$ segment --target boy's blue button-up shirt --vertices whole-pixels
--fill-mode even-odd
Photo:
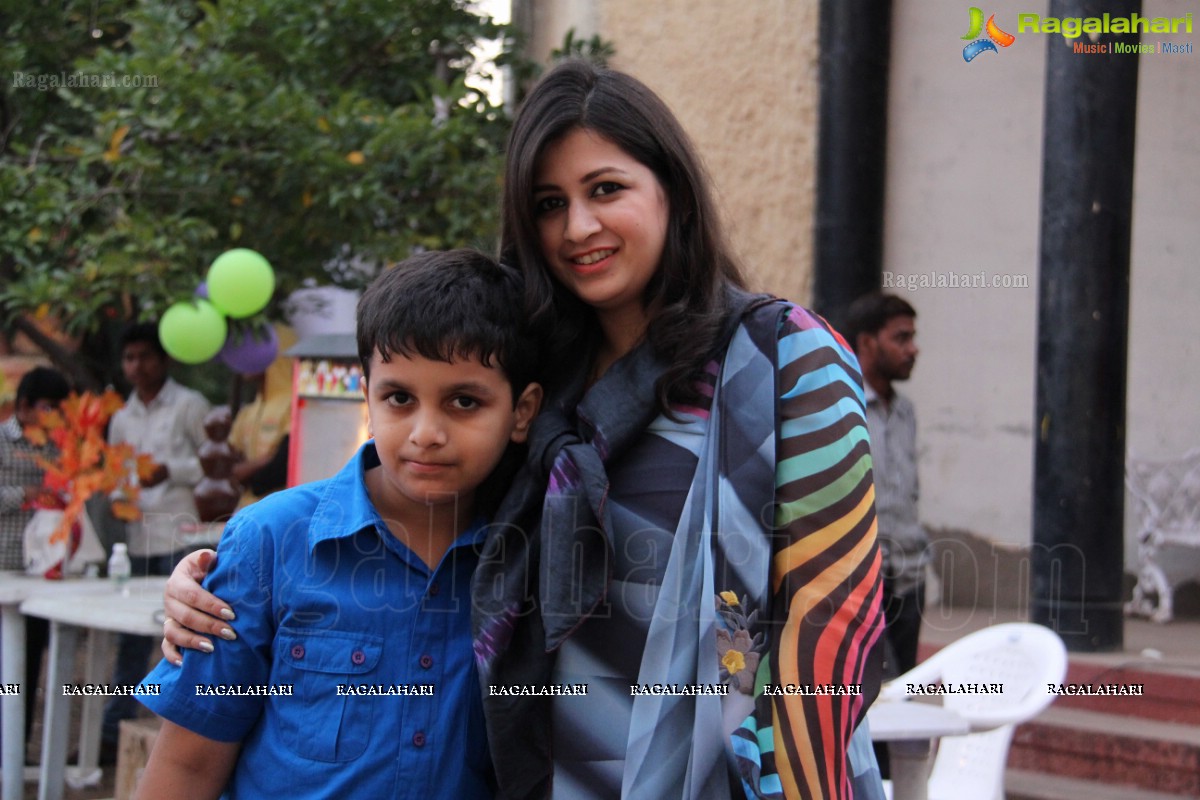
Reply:
[[[236,611],[237,641],[217,641],[215,653],[186,652],[180,669],[161,661],[144,682],[161,684],[161,695],[139,697],[154,713],[210,739],[244,742],[225,797],[262,799],[285,790],[291,800],[310,798],[491,798],[492,777],[470,629],[470,584],[484,532],[479,524],[462,534],[433,571],[387,529],[366,493],[363,471],[379,463],[373,443],[367,443],[335,477],[274,494],[239,512],[229,523],[219,545],[216,566],[204,585]]]

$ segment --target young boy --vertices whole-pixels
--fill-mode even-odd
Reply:
[[[491,773],[470,634],[470,584],[484,532],[481,502],[508,444],[524,442],[543,393],[533,380],[538,348],[520,324],[521,290],[517,274],[477,252],[419,254],[380,276],[365,292],[358,306],[357,335],[372,438],[334,478],[273,494],[235,514],[221,540],[216,565],[205,586],[238,609],[238,636],[208,654],[188,653],[179,669],[163,661],[145,680],[161,684],[161,696],[140,698],[166,720],[138,789],[138,798],[202,798],[274,796],[285,790],[291,799],[356,797],[491,798]]]
[[[45,367],[35,367],[21,378],[14,399],[14,414],[0,423],[0,570],[23,570],[26,566],[24,547],[24,529],[34,515],[32,504],[42,490],[44,472],[34,460],[35,456],[52,457],[54,445],[36,446],[25,437],[24,428],[38,423],[39,413],[57,408],[69,395],[70,387],[66,377],[56,370]],[[27,698],[35,697],[40,681],[43,653],[49,640],[49,623],[43,619],[29,616],[26,620],[26,683],[23,691]],[[25,742],[30,739],[35,703],[27,701],[25,705]]]

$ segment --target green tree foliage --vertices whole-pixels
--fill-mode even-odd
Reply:
[[[613,43],[596,34],[589,38],[577,38],[575,30],[572,26],[565,34],[563,42],[561,46],[552,50],[550,56],[552,61],[559,61],[571,58],[576,58],[590,61],[601,66],[607,66],[609,61],[617,54]]]
[[[4,80],[0,109],[0,307],[7,326],[28,330],[30,316],[52,314],[67,331],[91,338],[132,317],[152,317],[194,292],[215,255],[235,246],[260,250],[275,266],[281,296],[311,278],[354,286],[378,266],[419,249],[471,245],[492,249],[497,228],[501,149],[509,125],[505,115],[467,81],[475,41],[502,38],[511,61],[510,31],[470,12],[461,0],[248,0],[213,2],[66,0],[50,4],[3,1],[0,24],[6,46],[0,53]]]

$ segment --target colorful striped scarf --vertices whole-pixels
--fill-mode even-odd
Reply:
[[[862,415],[862,389],[853,358],[818,318],[782,303],[737,294],[712,406],[708,435],[679,527],[642,664],[647,681],[699,685],[736,680],[752,647],[765,652],[742,691],[723,698],[641,698],[635,703],[623,796],[630,798],[728,798],[730,770],[740,774],[749,797],[850,797],[852,774],[846,763],[849,739],[878,687],[878,665],[872,650],[881,626],[869,459]],[[566,390],[551,400],[531,432],[530,458],[502,505],[475,578],[475,645],[501,798],[547,797],[552,759],[548,699],[540,696],[490,696],[487,684],[534,685],[549,683],[554,650],[605,601],[611,563],[605,463],[621,454],[658,414],[653,387],[663,368],[646,345],[617,362],[580,404],[586,365],[582,364]],[[757,592],[723,604],[712,564],[716,547]],[[862,684],[862,696],[774,697],[767,688],[785,683]],[[795,388],[782,403],[799,405],[780,423],[778,381]],[[800,332],[778,340],[784,315]],[[789,368],[776,374],[779,355]]]

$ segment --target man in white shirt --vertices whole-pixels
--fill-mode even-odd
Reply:
[[[124,407],[113,415],[109,430],[110,443],[131,443],[137,453],[150,455],[158,465],[150,478],[141,482],[139,501],[143,519],[127,527],[127,543],[134,575],[167,575],[187,551],[180,537],[181,527],[198,521],[193,490],[204,476],[197,452],[206,440],[203,422],[211,407],[208,401],[200,394],[168,377],[169,358],[158,339],[157,326],[150,322],[130,326],[121,337],[122,372],[133,389]],[[153,638],[123,635],[120,639],[113,685],[135,685],[145,676]],[[115,753],[119,721],[136,715],[138,704],[131,698],[114,697],[106,707],[103,730],[104,749]]]

